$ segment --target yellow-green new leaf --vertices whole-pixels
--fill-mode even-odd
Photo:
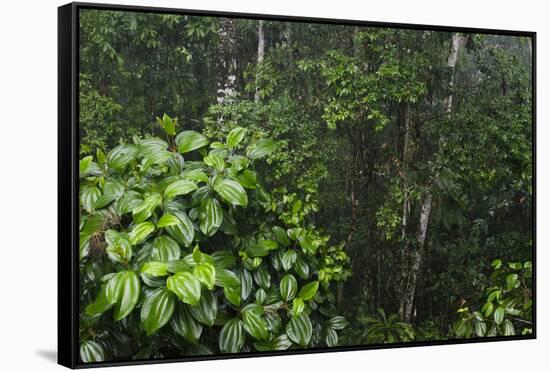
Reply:
[[[303,286],[298,295],[302,300],[307,301],[311,300],[315,295],[318,291],[319,283],[318,281],[313,281]]]
[[[155,229],[155,225],[151,222],[143,222],[136,225],[129,234],[130,242],[133,246],[134,245],[138,244],[146,239]]]
[[[176,225],[180,223],[180,221],[175,215],[169,214],[164,214],[159,220],[157,223],[157,227],[159,228],[163,228]]]
[[[156,331],[164,326],[170,319],[174,313],[175,303],[175,299],[174,295],[164,288],[159,288],[146,299],[141,310],[141,323],[147,335],[151,335]]]
[[[167,267],[167,263],[152,261],[154,262],[149,262],[145,263],[141,269],[141,273],[147,274],[153,276],[164,276],[168,275]]]
[[[181,195],[185,195],[197,189],[197,185],[193,182],[188,180],[177,180],[166,187],[164,194],[166,199],[170,200],[177,196]]]
[[[227,141],[226,141],[229,148],[235,148],[244,138],[246,131],[247,130],[241,127],[236,127],[230,131],[227,137]]]
[[[206,263],[202,263],[195,267],[193,273],[202,284],[210,290],[213,290],[215,284],[216,278],[216,271],[213,265]]]
[[[192,273],[188,272],[181,271],[172,276],[167,279],[166,285],[167,289],[171,291],[177,295],[179,299],[185,303],[192,305],[197,305],[199,302],[201,294],[201,290],[200,281]]]

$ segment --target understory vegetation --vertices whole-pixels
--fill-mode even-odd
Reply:
[[[528,335],[533,332],[533,237],[532,90],[531,39],[527,37],[354,26],[108,11],[80,10],[80,356],[82,362],[141,359],[499,336]]]

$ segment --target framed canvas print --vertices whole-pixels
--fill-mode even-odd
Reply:
[[[71,368],[338,351],[535,338],[535,32],[450,27],[110,5],[72,3],[59,8],[59,309],[59,363]]]

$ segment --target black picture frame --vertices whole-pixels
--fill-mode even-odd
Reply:
[[[536,247],[536,100],[536,32],[478,28],[473,28],[397,23],[274,15],[137,6],[73,2],[58,8],[58,363],[69,368],[82,368],[212,360],[331,352],[442,345],[537,339],[536,287],[536,274],[537,270]],[[91,9],[173,14],[300,22],[422,30],[504,35],[528,37],[532,39],[532,110],[533,128],[532,132],[533,184],[533,205],[532,209],[533,233],[532,255],[533,259],[533,334],[466,339],[453,339],[437,341],[416,341],[394,344],[383,344],[352,346],[339,346],[332,348],[321,348],[229,354],[148,360],[132,360],[83,364],[79,362],[78,341],[78,309],[79,267],[78,247],[79,213],[78,191],[79,187],[78,164],[79,140],[79,12],[83,9]]]

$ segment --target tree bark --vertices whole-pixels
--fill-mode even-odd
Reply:
[[[409,249],[410,262],[399,309],[399,314],[403,321],[407,322],[411,322],[415,295],[419,272],[424,252],[424,247],[431,213],[433,197],[431,188],[428,184],[427,189],[422,201],[417,237],[416,245],[413,249]],[[449,69],[448,92],[443,101],[445,113],[450,116],[453,104],[453,89],[454,85],[455,69],[457,62],[460,48],[465,44],[466,37],[458,33],[453,33],[451,41],[450,50],[446,65]],[[440,146],[445,141],[444,137],[440,135],[439,142]]]
[[[257,59],[257,65],[260,66],[264,59],[265,47],[265,39],[264,22],[266,21],[260,20],[259,19],[258,28],[258,36]],[[260,87],[256,86],[254,100],[257,104],[260,100],[260,95],[259,88]]]
[[[222,103],[227,99],[235,96],[237,92],[236,84],[237,80],[237,71],[236,28],[233,20],[229,18],[221,18],[220,21],[219,37],[218,52],[218,67],[217,90],[217,99],[218,103]]]

